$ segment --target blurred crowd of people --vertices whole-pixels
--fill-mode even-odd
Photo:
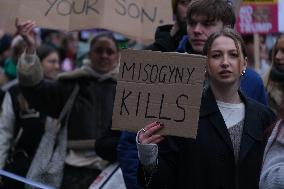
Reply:
[[[37,27],[33,21],[16,22],[16,33],[5,32],[5,28],[0,29],[0,164],[0,168],[24,177],[26,176],[46,128],[47,117],[58,118],[70,95],[76,86],[80,87],[68,118],[63,121],[67,124],[68,141],[64,172],[60,188],[88,188],[99,174],[112,162],[119,162],[126,187],[130,189],[151,188],[258,188],[260,183],[260,188],[284,188],[284,134],[283,130],[284,106],[284,38],[282,34],[268,35],[261,35],[259,43],[259,58],[255,57],[254,34],[241,36],[234,30],[236,19],[233,7],[224,0],[172,0],[175,24],[159,26],[156,30],[154,42],[145,46],[114,32],[98,29],[76,32],[65,32]],[[119,53],[122,48],[142,49],[155,51],[200,54],[208,57],[206,68],[206,78],[200,111],[198,134],[195,140],[156,134],[165,125],[158,120],[146,126],[140,125],[144,128],[136,133],[124,131],[111,131],[112,113],[116,88],[116,79],[119,69]],[[6,177],[0,177],[0,189],[23,189],[25,184]]]

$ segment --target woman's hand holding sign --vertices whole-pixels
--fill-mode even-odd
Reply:
[[[148,125],[139,131],[138,135],[138,139],[141,145],[142,144],[159,144],[157,143],[161,142],[164,138],[165,137],[156,133],[164,127],[165,126],[161,123],[156,121]]]

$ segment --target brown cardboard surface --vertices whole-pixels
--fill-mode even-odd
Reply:
[[[204,76],[206,57],[197,55],[193,55],[174,53],[167,53],[147,51],[123,50],[121,55],[120,64],[120,72],[118,78],[118,82],[113,113],[113,129],[132,131],[136,132],[150,123],[154,121],[159,121],[165,124],[165,128],[160,133],[167,135],[195,138],[197,130],[200,104],[201,100]]]
[[[19,0],[12,1],[8,1],[2,0],[0,2],[0,28],[6,30],[4,31],[14,32],[15,30],[15,16],[13,16],[11,15],[17,13],[19,8],[18,3],[19,5]]]
[[[96,0],[14,0],[8,1],[0,0],[0,28],[5,28],[9,31],[13,31],[15,30],[14,26],[15,18],[18,17],[22,20],[35,20],[39,27],[58,29],[68,31],[96,28],[102,28],[111,30],[142,41],[152,40],[157,26],[172,23],[172,11],[170,1],[164,1],[162,4],[160,0]]]

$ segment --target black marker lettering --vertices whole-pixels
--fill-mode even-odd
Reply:
[[[155,83],[158,77],[158,66],[156,65],[152,65],[152,67],[150,75],[150,81],[151,83]],[[155,79],[153,80],[152,81],[153,77],[152,76],[154,75],[155,73]],[[156,71],[153,72],[153,71],[155,67]]]
[[[150,17],[150,15],[143,9],[145,8],[142,8],[141,13],[141,23],[145,22],[144,21],[144,17],[147,17],[149,21],[150,20],[152,23],[155,22],[156,17],[157,13],[157,7],[154,8],[154,13],[152,17]]]
[[[150,93],[148,93],[147,102],[145,116],[145,118],[158,118],[156,116],[152,116],[148,115],[148,111],[150,99]]]
[[[130,90],[128,94],[127,95],[126,97],[125,95],[125,89],[124,89],[122,98],[121,99],[121,104],[120,115],[122,115],[122,112],[123,106],[126,111],[129,116],[129,112],[125,103],[126,98],[128,98],[132,93]]]
[[[175,70],[175,67],[171,68],[173,67],[169,66],[170,72],[169,83],[171,83],[171,79]]]
[[[70,15],[72,10],[71,7],[72,9],[72,3],[71,3],[67,0],[61,0],[57,5],[56,10],[59,15],[64,16]],[[69,8],[68,8],[65,6],[63,5],[67,5],[68,6],[69,4]]]
[[[191,77],[193,72],[194,72],[195,68],[192,68],[191,72],[187,67],[188,75],[187,85],[188,83],[189,85],[189,81]]]
[[[46,11],[44,15],[47,16],[48,15],[50,11],[57,2],[59,0],[54,0],[52,4],[49,0],[45,0],[50,4],[50,6],[47,11]]]
[[[136,110],[136,117],[138,115],[140,103],[141,92],[139,92],[138,95],[137,103]]]
[[[141,72],[142,64],[140,62],[139,67],[139,71],[138,80],[137,78],[138,82],[140,80]]]
[[[173,121],[180,122],[184,122],[185,118],[185,108],[179,105],[179,102],[180,98],[184,97],[185,98],[188,100],[188,96],[183,94],[179,96],[178,97],[176,101],[176,104],[179,109],[183,110],[183,115],[182,119],[178,120],[176,119]]]
[[[162,66],[159,73],[159,82],[161,83],[165,83],[166,77],[166,73],[163,73],[162,80],[161,78],[162,72],[164,68],[167,68],[167,66]]]
[[[138,18],[140,14],[140,12],[139,8],[136,4],[132,3],[128,6],[128,13],[131,18]],[[131,11],[132,10],[134,11]]]
[[[124,16],[122,15],[126,15],[127,11],[125,7],[123,6],[123,2],[125,3],[125,0],[117,0],[115,1],[121,6],[122,10],[120,11],[117,9],[115,9],[116,13],[119,13],[117,14]],[[120,1],[124,1],[122,2]]]
[[[171,120],[171,118],[161,116],[163,107],[164,97],[166,95],[162,94],[162,97],[160,105],[159,115],[159,119],[163,120],[161,119],[166,120]]]
[[[144,81],[144,82],[148,80],[149,74],[146,69],[146,67],[150,66],[151,68],[151,65],[150,64],[146,64],[144,68],[144,70],[147,76],[146,79],[143,79],[142,77],[142,81]]]
[[[99,0],[95,0],[91,5],[90,2],[92,0],[87,0],[87,5],[85,13],[87,15],[89,12],[89,10],[97,13],[98,15],[99,13],[99,11],[93,7],[95,6],[93,5],[96,5],[98,1]]]
[[[132,69],[132,76],[131,77],[133,81],[134,78],[135,64],[136,63],[132,63],[132,64],[128,69],[127,64],[126,62],[123,63],[122,76],[122,80],[124,78],[125,68],[128,72],[129,71]]]
[[[181,84],[183,80],[184,68],[182,68],[181,74],[179,69],[177,66],[176,70],[175,81],[175,83],[179,83],[177,81],[177,77],[179,77],[180,81]]]
[[[82,14],[84,12],[86,4],[86,1],[84,1],[83,5],[81,9],[82,10],[78,10],[75,8],[77,7],[75,6],[79,4],[76,4],[74,1],[72,5],[73,9],[73,12],[76,14]]]

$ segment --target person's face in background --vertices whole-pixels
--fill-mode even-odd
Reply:
[[[66,53],[65,56],[70,57],[75,56],[77,52],[79,40],[78,39],[78,32],[71,32],[73,33],[69,33],[64,39],[63,37],[62,44],[61,46],[65,49]]]
[[[190,2],[190,0],[180,0],[177,2],[176,11],[176,22],[179,28],[179,30],[184,32],[185,34],[186,32],[186,15],[188,6]]]
[[[187,11],[190,1],[191,0],[179,0],[177,4],[177,13],[176,17],[177,15],[177,20],[179,24],[183,24],[186,25],[186,19]]]
[[[119,52],[113,40],[107,37],[103,36],[97,40],[95,44],[91,47],[90,54],[91,65],[93,69],[99,73],[104,74],[109,72],[113,70],[117,65],[118,64]]]
[[[254,39],[253,35],[244,35],[242,36],[245,42],[246,49],[248,62],[248,67],[255,68],[255,58]],[[266,63],[268,60],[268,53],[264,38],[262,36],[260,39],[259,49],[260,51],[260,60],[265,60]]]
[[[55,79],[58,74],[60,71],[60,69],[59,56],[57,52],[51,52],[50,54],[43,59],[41,63],[42,63],[43,70],[45,78],[51,79]]]
[[[240,47],[237,48],[234,40],[229,37],[225,36],[219,36],[214,40],[208,53],[208,62],[207,69],[211,83],[212,85],[225,87],[234,86],[238,87],[239,85],[241,74],[246,68],[246,62],[242,53],[240,44],[236,44]]]
[[[277,42],[275,50],[274,63],[277,68],[281,71],[284,72],[284,36],[282,36]]]
[[[194,51],[194,53],[202,54],[205,43],[209,36],[213,33],[222,30],[224,26],[222,21],[218,20],[213,21],[209,21],[209,17],[208,19],[207,16],[200,14],[196,15],[193,15],[191,19],[189,21],[188,19],[187,28],[187,33],[189,38],[188,40]]]

